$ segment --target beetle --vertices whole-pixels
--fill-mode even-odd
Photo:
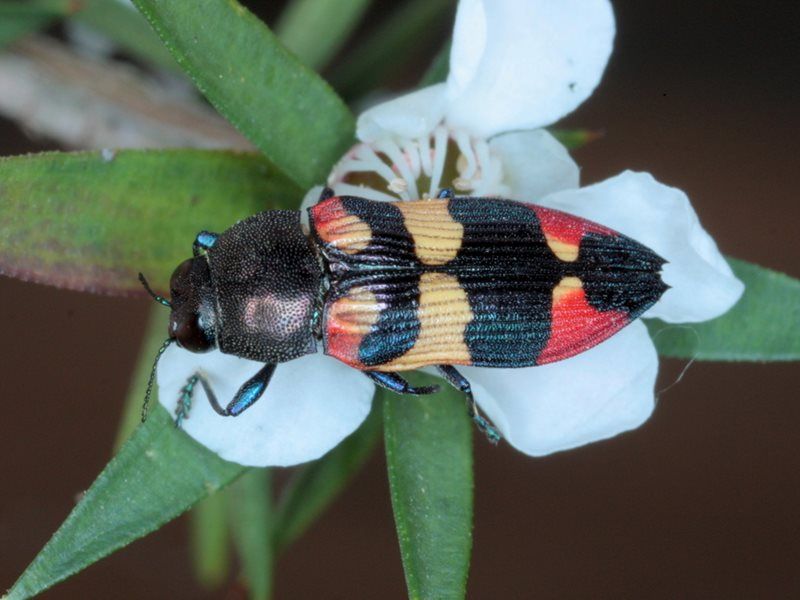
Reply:
[[[200,372],[190,378],[176,412],[178,424],[186,416],[195,384],[200,381],[214,410],[222,416],[237,416],[259,399],[266,389],[277,364],[320,351],[358,369],[378,385],[400,394],[431,394],[438,386],[413,387],[401,372],[433,366],[445,380],[465,394],[469,415],[493,443],[500,439],[497,430],[478,413],[470,384],[455,366],[530,367],[565,359],[595,346],[644,313],[668,288],[660,276],[665,260],[645,246],[602,225],[549,208],[507,199],[457,196],[448,188],[432,199],[386,202],[336,194],[327,187],[308,212],[308,225],[303,225],[300,211],[270,210],[242,220],[221,234],[202,231],[193,243],[193,257],[178,265],[170,280],[170,301],[154,294],[140,274],[141,281],[155,299],[171,308],[168,337],[159,354],[172,342],[192,352],[220,351],[264,363],[264,367],[243,385],[224,408]]]

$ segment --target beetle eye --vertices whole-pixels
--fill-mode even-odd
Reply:
[[[170,337],[175,338],[179,346],[192,352],[199,353],[209,351],[212,347],[212,342],[204,332],[199,323],[199,316],[196,312],[188,315],[183,315],[173,316],[170,323]]]

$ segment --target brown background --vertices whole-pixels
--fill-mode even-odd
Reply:
[[[655,415],[643,428],[615,440],[543,459],[530,459],[503,445],[496,449],[476,438],[476,526],[470,596],[476,598],[755,598],[800,597],[800,455],[800,405],[797,364],[739,365],[695,363],[680,383],[663,395]],[[611,64],[595,96],[567,120],[570,125],[606,129],[606,138],[576,153],[586,182],[598,181],[627,168],[650,171],[660,180],[687,190],[702,220],[726,252],[800,277],[798,140],[797,13],[794,2],[648,2],[616,1],[619,34]],[[10,585],[68,513],[77,494],[88,486],[106,462],[149,305],[146,300],[97,297],[0,279],[0,321],[4,345],[0,367],[0,386],[6,409],[0,427],[0,590]],[[286,553],[278,565],[276,598],[401,598],[405,590],[389,502],[383,455],[379,452],[310,532]],[[185,519],[181,519],[44,594],[44,598],[233,598],[230,588],[206,594],[193,581],[188,560]],[[2,154],[15,154],[33,148],[22,133],[3,121]],[[670,385],[683,364],[665,360],[659,387]]]

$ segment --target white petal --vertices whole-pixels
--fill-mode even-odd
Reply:
[[[189,418],[183,422],[183,429],[196,440],[226,460],[252,466],[288,466],[316,459],[337,445],[360,425],[369,413],[374,390],[373,384],[361,373],[325,355],[310,355],[278,366],[264,396],[238,417],[222,417],[213,411],[200,384],[196,388]],[[194,354],[173,345],[167,349],[158,366],[159,401],[173,414],[181,388],[192,374],[199,370],[207,377],[220,403],[225,407],[243,383],[257,372],[263,364],[214,351],[206,354]]]
[[[637,427],[649,418],[655,406],[653,389],[658,367],[656,351],[643,324],[637,320],[606,341],[582,354],[566,360],[541,366],[517,369],[496,369],[472,367],[460,369],[470,381],[478,404],[501,431],[509,443],[526,454],[540,456],[576,447],[611,437]]]
[[[500,132],[541,127],[552,123],[572,111],[588,97],[600,81],[612,49],[615,27],[613,12],[608,0],[461,0],[457,13],[447,86],[448,103],[447,122],[456,128],[463,128],[473,135],[487,137]]]
[[[510,197],[524,202],[535,202],[547,194],[567,189],[573,189],[579,187],[579,169],[565,147],[549,133],[542,129],[510,133],[494,137],[489,143],[491,155],[498,157],[502,164],[502,182],[511,189]]]
[[[743,293],[744,285],[735,277],[711,238],[701,225],[686,195],[680,190],[658,183],[650,174],[627,171],[601,183],[576,190],[560,192],[546,197],[541,203],[597,222],[612,228],[646,245],[668,261],[663,270],[663,279],[671,287],[657,304],[646,313],[645,317],[658,317],[670,322],[695,322],[707,320],[723,314],[735,304]]]
[[[370,142],[386,138],[417,138],[428,135],[443,119],[445,112],[445,84],[436,84],[380,104],[362,113],[357,120],[357,136],[361,141]]]

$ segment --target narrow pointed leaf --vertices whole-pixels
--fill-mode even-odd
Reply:
[[[18,278],[80,290],[126,293],[141,288],[136,273],[145,273],[155,287],[163,290],[178,263],[191,255],[191,246],[196,234],[203,229],[222,230],[240,219],[267,208],[294,208],[300,200],[300,189],[281,176],[260,155],[198,150],[50,153],[0,159],[0,273]]]
[[[659,353],[665,356],[706,360],[737,361],[777,361],[800,360],[800,281],[784,274],[737,259],[728,259],[736,275],[744,282],[746,287],[743,297],[728,313],[714,320],[702,323],[683,325],[674,325],[655,320],[647,323]]]
[[[275,27],[276,33],[285,46],[309,67],[317,69],[322,67],[330,60],[359,22],[371,0],[294,0],[285,9]]]
[[[159,405],[98,477],[59,529],[18,580],[8,594],[8,600],[19,600],[33,596],[117,550],[153,531],[179,515],[195,503],[228,484],[244,471],[245,467],[224,461],[182,432],[175,429],[171,417]]]
[[[266,469],[251,469],[228,490],[228,501],[229,516],[234,542],[242,567],[242,576],[247,587],[250,600],[268,600],[271,594],[275,556],[273,540],[274,516],[271,488],[271,472]]]
[[[381,430],[381,411],[376,401],[371,413],[359,429],[321,459],[300,468],[294,475],[282,497],[276,516],[275,547],[279,551],[285,548],[301,535],[313,521],[338,494],[349,480],[365,462],[377,443]]]
[[[190,538],[192,561],[195,575],[200,584],[208,590],[213,590],[219,587],[227,578],[230,564],[229,547],[229,531],[227,517],[227,490],[219,493],[213,494],[196,504],[190,514]]]
[[[180,68],[170,53],[143,17],[132,5],[114,0],[80,0],[83,8],[73,16],[74,20],[99,31],[132,55],[161,67],[179,71]]]
[[[182,67],[212,104],[280,169],[302,187],[306,188],[325,181],[330,168],[352,141],[355,121],[349,111],[324,80],[294,57],[262,22],[234,0],[134,0],[134,4],[141,10]]]
[[[384,402],[384,424],[387,461],[392,503],[409,597],[415,599],[455,599],[464,597],[469,566],[472,538],[473,494],[472,427],[461,395],[451,389],[434,396],[398,396],[386,394]]]

